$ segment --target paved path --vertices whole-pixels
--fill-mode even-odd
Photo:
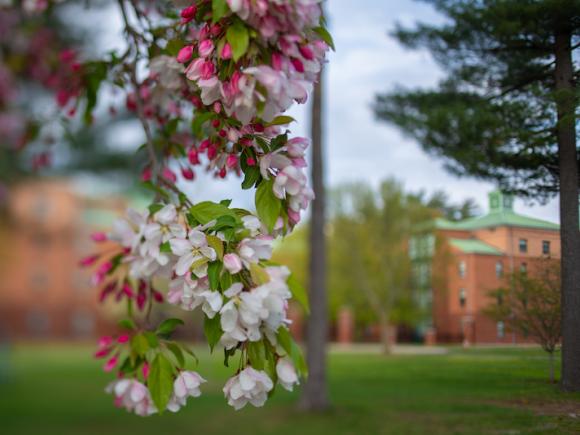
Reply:
[[[411,345],[395,345],[392,349],[392,354],[397,355],[443,355],[449,352],[448,348],[437,346]],[[355,344],[330,344],[330,351],[334,353],[353,353],[376,354],[381,354],[383,351],[381,345],[376,343],[359,343]]]

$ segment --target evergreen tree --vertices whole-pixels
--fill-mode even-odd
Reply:
[[[562,387],[566,390],[580,391],[580,259],[580,239],[578,205],[578,156],[576,140],[577,80],[580,71],[573,55],[580,46],[580,0],[426,0],[448,19],[441,25],[418,24],[414,29],[398,27],[393,35],[404,45],[412,49],[427,48],[449,76],[434,90],[398,90],[376,97],[375,111],[378,118],[391,123],[418,140],[427,152],[445,159],[446,167],[457,175],[496,181],[503,189],[522,196],[543,200],[559,193],[562,230],[562,294],[563,334]]]

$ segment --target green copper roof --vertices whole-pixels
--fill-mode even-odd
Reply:
[[[513,207],[514,199],[512,195],[497,190],[489,193],[489,206],[490,212],[484,216],[467,219],[459,222],[454,222],[443,219],[437,219],[435,223],[435,228],[439,229],[456,230],[463,230],[468,231],[482,228],[506,226],[532,228],[559,231],[559,225],[555,223],[518,214],[514,212]]]
[[[464,253],[473,254],[496,255],[502,255],[501,251],[494,247],[476,239],[458,239],[452,238],[448,240],[450,244]]]
[[[461,230],[473,230],[481,228],[505,226],[533,228],[558,231],[560,226],[555,223],[518,214],[510,210],[503,210],[505,211],[493,212],[486,215],[465,220],[458,222],[451,222],[440,218],[436,223],[436,228],[440,229]]]

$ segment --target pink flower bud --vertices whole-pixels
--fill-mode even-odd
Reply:
[[[272,56],[272,68],[277,71],[280,71],[282,68],[282,55],[279,53],[273,53]]]
[[[96,232],[91,234],[91,238],[93,241],[98,243],[103,242],[107,240],[107,237],[105,233],[103,232]]]
[[[207,155],[210,160],[212,160],[216,157],[217,153],[217,147],[215,144],[211,144],[207,149]]]
[[[199,151],[203,152],[204,151],[211,145],[211,141],[209,139],[205,139],[200,143],[199,147]]]
[[[213,51],[214,49],[214,44],[212,40],[208,39],[207,39],[200,42],[198,52],[199,50],[199,55],[204,58],[208,57]]]
[[[155,301],[159,303],[163,303],[164,299],[163,294],[160,292],[156,290],[153,290],[153,297]]]
[[[181,169],[181,172],[184,179],[189,180],[194,180],[195,176],[195,174],[191,168],[190,168],[185,167]]]
[[[144,378],[146,379],[148,378],[150,369],[149,368],[149,364],[146,362],[144,362],[142,368],[142,373]]]
[[[219,114],[221,112],[222,106],[220,102],[218,101],[216,101],[213,105],[213,109],[215,113]]]
[[[217,129],[220,125],[220,120],[218,119],[213,119],[211,123],[213,127]]]
[[[232,58],[232,49],[230,44],[226,42],[223,47],[220,54],[221,58],[225,60],[228,60]]]
[[[108,360],[103,369],[104,369],[105,372],[109,372],[113,370],[116,365],[118,361],[118,356],[116,355],[114,356]]]
[[[123,344],[128,342],[130,338],[131,337],[127,334],[122,334],[124,335],[120,335],[117,339],[117,341],[119,344]]]
[[[237,165],[238,159],[236,155],[232,154],[229,154],[226,160],[226,164],[228,168],[233,168]]]
[[[193,147],[189,149],[188,155],[188,159],[191,165],[196,165],[200,163],[198,152],[196,148]]]
[[[129,298],[133,298],[134,294],[132,287],[127,283],[125,283],[122,288],[122,293],[126,295]]]
[[[79,266],[83,267],[87,267],[92,265],[98,260],[99,256],[100,255],[93,255],[85,257],[79,261]]]
[[[99,348],[104,348],[110,346],[113,342],[114,341],[112,337],[110,336],[103,336],[99,338],[98,345]]]
[[[228,271],[231,274],[235,274],[241,271],[242,267],[242,263],[240,257],[233,253],[228,254],[224,255],[223,260],[224,266]]]
[[[226,169],[224,166],[219,172],[218,174],[220,178],[224,179],[226,177],[227,173]]]
[[[164,167],[162,171],[162,177],[167,181],[171,183],[175,183],[177,181],[177,177],[175,173],[170,169],[168,167]]]
[[[186,46],[182,48],[179,52],[177,56],[177,61],[180,63],[185,63],[189,61],[192,57],[193,53],[193,46],[189,45],[191,46]]]
[[[299,50],[302,56],[307,60],[313,60],[314,58],[314,54],[311,48],[307,46],[299,46]]]
[[[210,31],[211,35],[215,37],[219,35],[221,33],[222,29],[220,25],[216,23],[215,23],[211,26]]]
[[[297,72],[302,73],[304,73],[305,70],[302,61],[296,58],[292,58],[291,60],[292,64]]]
[[[95,358],[102,358],[108,355],[112,350],[111,348],[105,348],[98,350],[94,355]]]
[[[181,13],[182,23],[187,23],[194,19],[197,11],[197,6],[193,5],[182,10]]]
[[[150,181],[152,178],[152,172],[150,167],[147,167],[143,169],[141,176],[141,180],[144,182]]]

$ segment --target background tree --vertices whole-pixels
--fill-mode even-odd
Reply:
[[[408,248],[410,240],[416,233],[419,227],[436,217],[443,216],[445,210],[456,210],[450,215],[457,215],[456,211],[464,207],[451,204],[443,193],[437,191],[429,197],[423,192],[407,194],[399,182],[389,179],[382,182],[377,192],[363,183],[354,183],[340,187],[333,192],[333,197],[330,238],[330,280],[332,291],[332,305],[336,309],[343,305],[354,307],[356,319],[369,323],[379,322],[384,352],[389,354],[394,325],[414,326],[424,314],[430,317],[431,313],[422,313],[416,303],[419,289]]]
[[[543,259],[529,272],[513,272],[506,277],[506,286],[491,293],[496,302],[488,308],[488,313],[495,321],[501,321],[513,330],[524,335],[532,337],[550,356],[550,381],[555,382],[554,354],[561,339],[561,325],[560,266],[557,261],[550,259]]]
[[[576,80],[580,72],[573,60],[573,54],[580,46],[580,3],[576,0],[492,0],[478,1],[456,0],[428,0],[432,5],[448,19],[441,25],[418,24],[414,29],[398,28],[393,35],[408,48],[427,48],[449,76],[434,90],[398,90],[376,97],[375,112],[379,119],[392,123],[417,140],[427,152],[445,159],[446,167],[455,174],[496,181],[504,190],[533,199],[545,199],[559,193],[562,247],[562,286],[563,332],[562,387],[566,390],[580,391],[580,267],[580,239],[578,207],[578,157],[576,139]]]

